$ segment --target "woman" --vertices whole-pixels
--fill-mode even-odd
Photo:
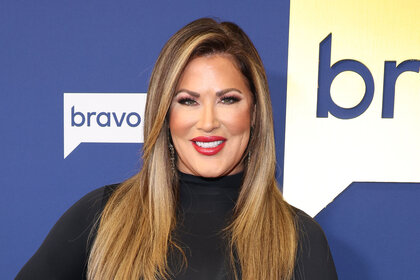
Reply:
[[[162,50],[153,71],[148,91],[144,126],[143,167],[138,174],[117,186],[109,186],[96,190],[83,198],[64,214],[54,227],[40,248],[18,275],[18,279],[154,279],[337,279],[335,269],[325,237],[321,229],[309,216],[285,203],[277,186],[275,175],[275,149],[271,105],[266,76],[260,57],[246,34],[236,24],[204,18],[190,23],[171,37]]]

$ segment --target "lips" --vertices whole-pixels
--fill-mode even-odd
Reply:
[[[201,136],[191,139],[193,147],[200,153],[209,156],[217,154],[224,146],[227,139],[223,137],[217,136]]]

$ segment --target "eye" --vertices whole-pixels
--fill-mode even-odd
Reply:
[[[221,98],[221,102],[224,104],[232,104],[237,102],[241,99],[235,96],[226,96]]]
[[[190,106],[196,105],[197,103],[194,99],[186,97],[184,98],[182,98],[178,100],[178,103],[183,105]]]

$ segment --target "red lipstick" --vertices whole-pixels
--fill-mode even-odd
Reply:
[[[191,139],[193,147],[200,153],[209,156],[217,154],[224,146],[227,139],[223,137],[217,136],[201,136]],[[222,143],[209,143],[212,142],[216,142],[219,141]],[[201,142],[199,143],[196,142]]]

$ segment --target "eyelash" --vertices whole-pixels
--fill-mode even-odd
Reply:
[[[193,99],[188,97],[183,97],[178,100],[178,103],[182,105],[192,106],[196,104],[197,103],[196,100]]]
[[[197,102],[195,99],[188,97],[183,97],[178,100],[178,103],[184,105],[189,106],[193,106],[197,104]],[[239,101],[241,99],[235,96],[223,96],[221,99],[221,103],[226,104],[233,104]]]
[[[235,96],[225,96],[221,98],[222,103],[225,104],[233,104],[241,100],[239,99],[241,98],[239,98]],[[224,102],[227,100],[228,100],[228,102]]]

